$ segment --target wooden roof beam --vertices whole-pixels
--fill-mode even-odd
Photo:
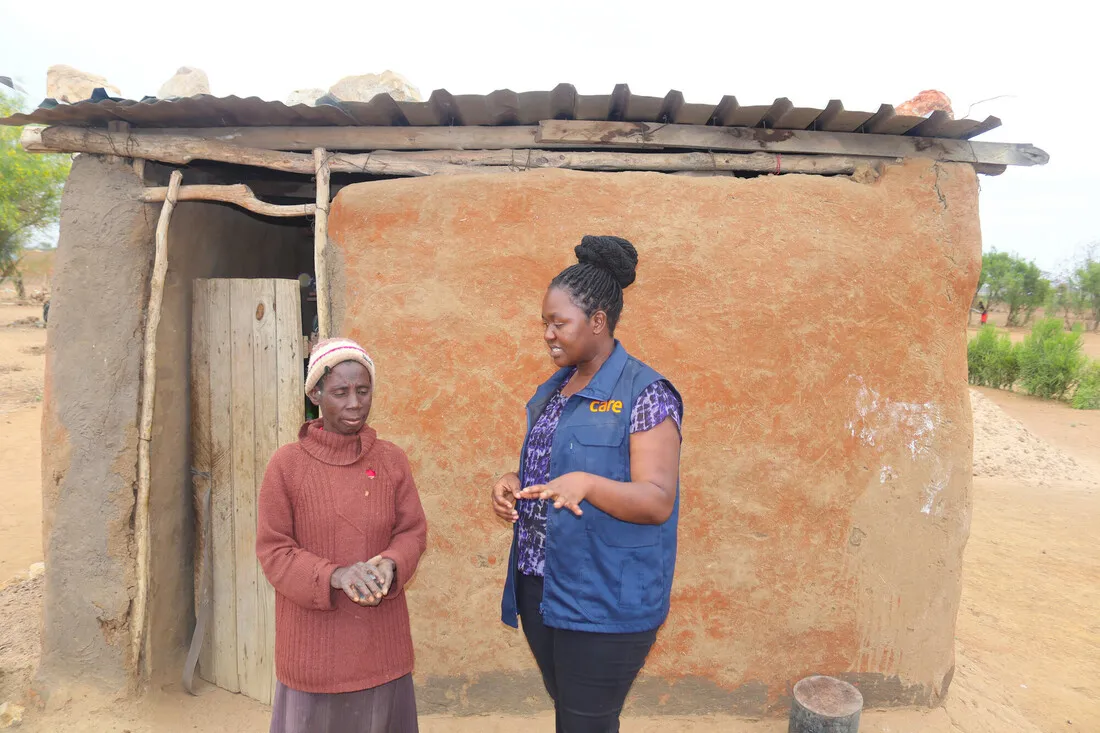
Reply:
[[[543,121],[537,139],[538,144],[569,145],[574,147],[679,148],[739,152],[769,151],[782,153],[852,155],[888,158],[909,157],[926,158],[940,161],[1022,166],[1043,165],[1050,159],[1047,153],[1029,144],[1008,144],[903,136],[792,130],[779,130],[727,127],[574,121]]]
[[[884,158],[916,157],[951,162],[1028,166],[1045,164],[1050,156],[1031,145],[872,134],[626,122],[602,122],[553,120],[530,126],[439,128],[337,128],[350,149],[401,150],[495,150],[547,148],[599,149],[679,149],[734,152],[759,152],[857,156]],[[256,128],[271,146],[246,146],[239,141],[251,135],[234,136],[229,143],[224,136],[209,134],[205,137],[162,134],[111,133],[101,130],[62,127],[26,128],[23,132],[23,147],[30,152],[82,152],[145,159],[180,165],[196,160],[212,160],[297,173],[313,174],[311,156],[280,151],[287,141],[271,137],[267,128]],[[383,154],[361,155],[338,153],[331,158],[331,171],[384,175],[418,175],[415,169],[392,170]],[[330,137],[334,128],[293,128],[299,142]],[[321,130],[324,134],[311,138],[308,130]]]

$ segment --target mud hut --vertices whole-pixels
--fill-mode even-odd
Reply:
[[[970,511],[971,441],[964,324],[981,265],[977,176],[1047,161],[1034,146],[972,141],[1000,122],[902,115],[886,104],[875,113],[796,107],[787,100],[747,107],[730,95],[711,105],[632,95],[626,85],[594,97],[565,84],[547,92],[455,96],[439,90],[426,102],[373,101],[312,107],[230,97],[131,102],[103,97],[0,120],[22,126],[27,150],[78,153],[65,191],[49,335],[43,435],[47,592],[39,694],[88,685],[113,693],[176,680],[186,665],[214,684],[264,700],[271,693],[272,594],[253,557],[255,492],[270,450],[293,436],[301,419],[302,342],[315,308],[321,333],[345,333],[369,345],[384,376],[372,419],[410,455],[430,521],[429,550],[410,589],[421,709],[462,713],[543,708],[537,675],[520,637],[496,621],[510,530],[490,517],[486,497],[491,478],[516,465],[525,399],[546,370],[536,323],[540,293],[584,232],[614,232],[636,241],[643,260],[620,337],[675,381],[686,400],[680,557],[671,615],[632,700],[637,712],[765,714],[783,706],[792,682],[812,672],[836,675],[859,685],[868,705],[934,705],[946,695],[953,671],[953,636]],[[316,277],[317,304],[303,303],[297,276]]]

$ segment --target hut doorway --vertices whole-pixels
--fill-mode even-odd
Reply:
[[[303,335],[299,281],[284,279],[199,279],[193,283],[191,370],[191,435],[196,503],[196,616],[205,638],[198,660],[199,675],[210,683],[270,705],[274,687],[274,590],[264,576],[255,555],[257,500],[266,465],[277,447],[293,441],[304,419],[303,386]]]

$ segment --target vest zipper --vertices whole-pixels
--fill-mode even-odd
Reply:
[[[546,590],[550,574],[549,569],[551,552],[550,551],[550,530],[552,505],[547,505],[547,517],[545,533],[544,584],[543,598],[540,600],[539,611],[541,616],[545,617],[545,604]],[[564,415],[570,401],[579,394],[579,392],[566,398],[566,403],[563,407],[559,422]],[[569,441],[569,450],[571,454],[574,449],[572,440]],[[553,454],[551,451],[551,474],[553,467]]]

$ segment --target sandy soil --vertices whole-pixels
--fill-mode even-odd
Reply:
[[[975,418],[975,477],[973,521],[964,566],[964,586],[957,632],[957,669],[946,706],[933,710],[866,711],[861,729],[865,733],[970,733],[1100,731],[1100,551],[1100,412],[1084,412],[1012,393],[978,390],[972,392]],[[6,327],[13,321],[34,316],[38,309],[0,305],[0,476],[4,500],[0,523],[0,700],[19,700],[38,653],[37,635],[41,605],[41,580],[3,580],[41,559],[38,453],[42,359],[39,351],[46,332],[30,326]],[[195,699],[172,686],[150,692],[142,701],[108,701],[87,697],[51,701],[48,710],[28,709],[21,730],[124,733],[242,730],[266,731],[269,710],[243,697],[214,689]],[[752,733],[782,733],[786,721],[721,718],[626,718],[623,730]],[[553,729],[552,715],[535,716],[423,717],[420,727],[428,733],[486,733]],[[1085,342],[1093,357],[1100,357],[1099,335]]]
[[[3,499],[0,509],[0,583],[32,564],[42,560],[40,476],[40,430],[44,359],[45,331],[41,326],[39,306],[25,307],[0,304],[0,447],[0,495]]]

